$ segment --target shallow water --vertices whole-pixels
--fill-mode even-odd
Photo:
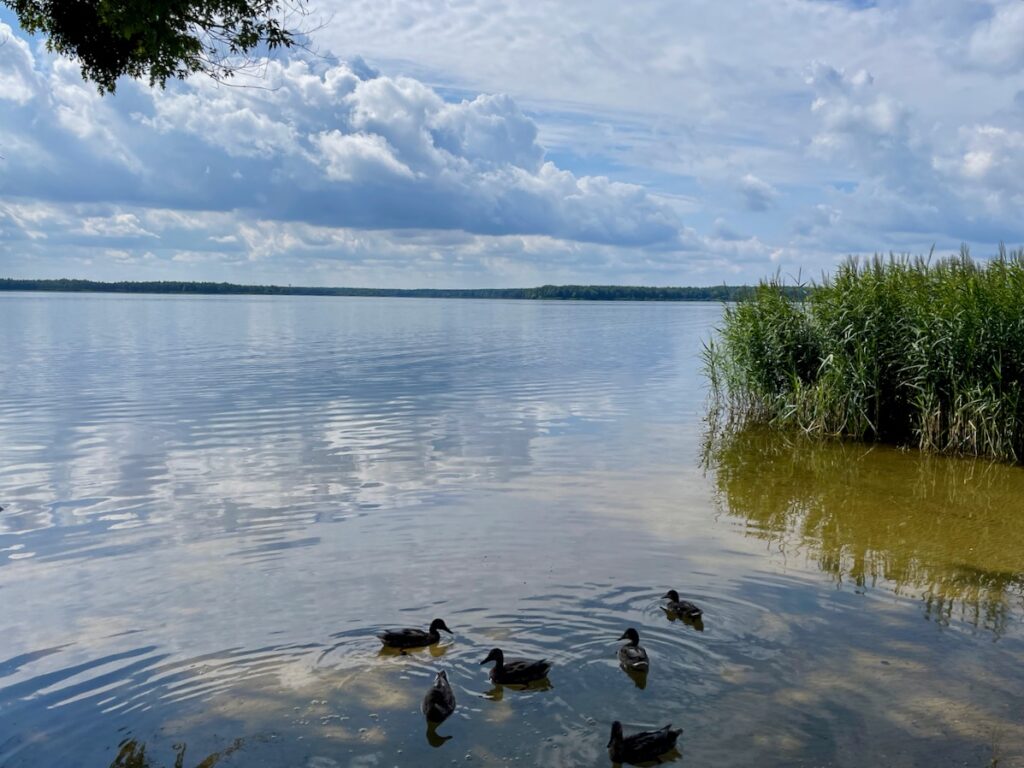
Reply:
[[[0,294],[0,766],[197,766],[605,765],[609,722],[619,718],[629,729],[674,723],[684,728],[679,765],[1024,765],[1024,470],[862,446],[815,445],[749,431],[706,441],[698,355],[720,312],[716,305],[564,303],[286,297],[170,297]],[[493,687],[479,662],[495,644],[516,655],[545,656],[555,662],[546,690]],[[437,647],[405,655],[381,654],[373,632],[391,625],[423,626],[441,615],[457,634]],[[417,708],[437,668],[447,668],[460,706],[453,718],[429,732]],[[653,662],[647,681],[633,680],[615,666],[616,639],[628,625],[637,627]],[[703,627],[668,620],[657,597],[673,586],[705,608]]]

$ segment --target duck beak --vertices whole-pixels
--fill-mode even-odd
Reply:
[[[661,599],[670,599],[671,597],[670,593],[667,593],[663,595]]]
[[[624,634],[617,639],[619,640],[623,640],[628,639],[627,635],[626,633],[622,633]]]

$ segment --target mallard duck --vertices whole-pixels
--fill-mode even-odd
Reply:
[[[703,612],[697,605],[687,600],[680,599],[678,592],[671,588],[666,594],[662,596],[662,599],[668,599],[667,610],[678,615],[694,619],[701,617]]]
[[[505,659],[502,649],[494,648],[480,664],[484,664],[494,661],[495,665],[490,672],[490,679],[496,683],[505,684],[525,684],[545,678],[552,664],[546,660],[534,660],[515,658]]]
[[[421,709],[429,722],[436,723],[441,723],[454,712],[456,705],[456,700],[445,671],[441,670],[437,673],[433,685],[423,699]]]
[[[611,727],[611,736],[607,746],[610,758],[615,763],[635,763],[651,761],[675,748],[678,737],[682,734],[682,729],[672,729],[671,723],[658,731],[644,731],[625,737],[623,733],[622,724],[618,721],[614,721]]]
[[[438,643],[440,639],[439,630],[453,634],[442,619],[433,619],[428,631],[411,628],[384,631],[377,636],[384,645],[397,648],[412,648],[428,646]]]
[[[628,628],[619,639],[630,641],[625,645],[621,646],[618,650],[618,659],[622,667],[628,671],[645,672],[649,671],[649,659],[646,650],[639,645],[639,635],[636,629]]]

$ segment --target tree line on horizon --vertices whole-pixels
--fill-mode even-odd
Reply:
[[[547,285],[529,288],[422,289],[355,288],[341,287],[301,287],[270,285],[244,285],[220,282],[168,281],[128,281],[106,282],[76,279],[28,279],[0,278],[0,291],[91,292],[159,294],[244,295],[291,295],[324,296],[452,298],[488,299],[640,301],[736,301],[751,296],[754,286],[728,285],[693,287],[620,286],[614,285]],[[800,298],[807,289],[798,286],[784,288],[794,298]]]

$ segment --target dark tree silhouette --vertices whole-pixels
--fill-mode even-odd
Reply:
[[[197,71],[222,80],[251,64],[250,55],[259,50],[295,46],[299,34],[290,26],[294,18],[305,13],[307,0],[0,0],[15,12],[24,31],[45,35],[49,49],[79,60],[84,78],[95,82],[101,92],[114,92],[118,77],[147,78],[150,84],[164,86],[169,78],[182,79]]]

